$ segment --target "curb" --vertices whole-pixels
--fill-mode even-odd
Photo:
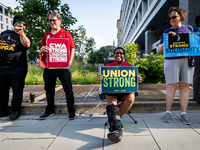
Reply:
[[[164,112],[166,109],[166,105],[165,101],[145,101],[141,102],[135,102],[129,111],[132,113],[143,113],[160,112]],[[46,103],[35,103],[33,104],[23,104],[21,108],[21,113],[25,115],[41,114],[44,113],[46,105]],[[76,114],[91,114],[92,112],[96,107],[98,103],[96,102],[86,102],[84,103],[75,103],[75,106]],[[68,114],[67,106],[66,103],[55,103],[55,113],[60,114]],[[94,114],[104,114],[106,110],[107,102],[102,102],[94,112]],[[200,104],[194,101],[189,101],[187,110],[199,110],[200,108]],[[174,101],[173,103],[172,110],[180,110],[180,102],[178,101]],[[10,105],[9,108],[10,110]]]

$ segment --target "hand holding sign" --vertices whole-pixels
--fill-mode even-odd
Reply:
[[[47,48],[46,44],[44,47],[43,45],[40,49],[41,52],[48,52],[49,48],[48,46]]]

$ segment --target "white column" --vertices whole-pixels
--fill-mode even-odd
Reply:
[[[149,30],[148,29],[145,33],[145,54],[150,54],[152,51],[152,44],[156,42],[157,35],[155,31]]]

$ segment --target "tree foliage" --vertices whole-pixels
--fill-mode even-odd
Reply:
[[[165,82],[163,66],[164,64],[164,55],[160,53],[154,54],[153,52],[150,54],[145,54],[145,57],[143,58],[140,57],[140,53],[138,50],[138,45],[135,43],[129,43],[123,48],[125,49],[126,57],[128,58],[128,62],[132,64],[133,65],[138,67],[138,71],[139,73],[142,77],[142,83],[163,83]]]
[[[75,46],[75,50],[76,56],[82,59],[89,56],[88,55],[88,54],[93,51],[95,46],[95,42],[94,38],[90,37],[89,38],[86,34],[86,30],[83,25],[82,25],[77,28],[79,29],[74,30],[73,34],[74,36]]]
[[[103,52],[106,53],[107,56],[113,56],[113,52],[116,47],[114,46],[109,45],[101,47],[100,46],[99,52]]]
[[[69,30],[70,25],[74,25],[77,20],[74,18],[70,12],[68,4],[61,5],[61,0],[16,0],[20,5],[15,8],[14,11],[14,15],[18,14],[23,15],[28,19],[28,25],[26,31],[26,33],[32,37],[33,39],[32,45],[30,49],[29,50],[28,55],[29,59],[34,59],[37,55],[38,57],[38,53],[37,51],[40,47],[43,35],[50,30],[50,28],[46,15],[49,10],[56,11],[60,13],[62,17],[62,25],[61,25],[64,29]]]
[[[114,45],[114,47],[110,45],[105,46],[101,47],[98,51],[94,52],[93,51],[89,54],[88,63],[92,64],[99,63],[103,63],[103,58],[112,57],[113,57],[113,52],[116,47]]]

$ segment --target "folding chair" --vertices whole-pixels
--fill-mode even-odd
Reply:
[[[98,107],[106,98],[106,97],[104,93],[99,93],[100,102],[98,104],[94,109],[90,115],[89,114],[90,118],[94,112]],[[114,57],[107,57],[109,58],[104,58],[104,65],[106,65],[107,64],[115,61]],[[130,111],[129,111],[127,112],[126,112],[129,116],[134,122],[136,125],[137,123],[137,121],[130,115]],[[124,58],[124,61],[126,62],[129,60],[126,58]],[[121,103],[118,103],[118,109],[120,107]],[[134,95],[139,97],[138,93],[134,93],[136,94]],[[106,112],[103,113],[106,114]]]

